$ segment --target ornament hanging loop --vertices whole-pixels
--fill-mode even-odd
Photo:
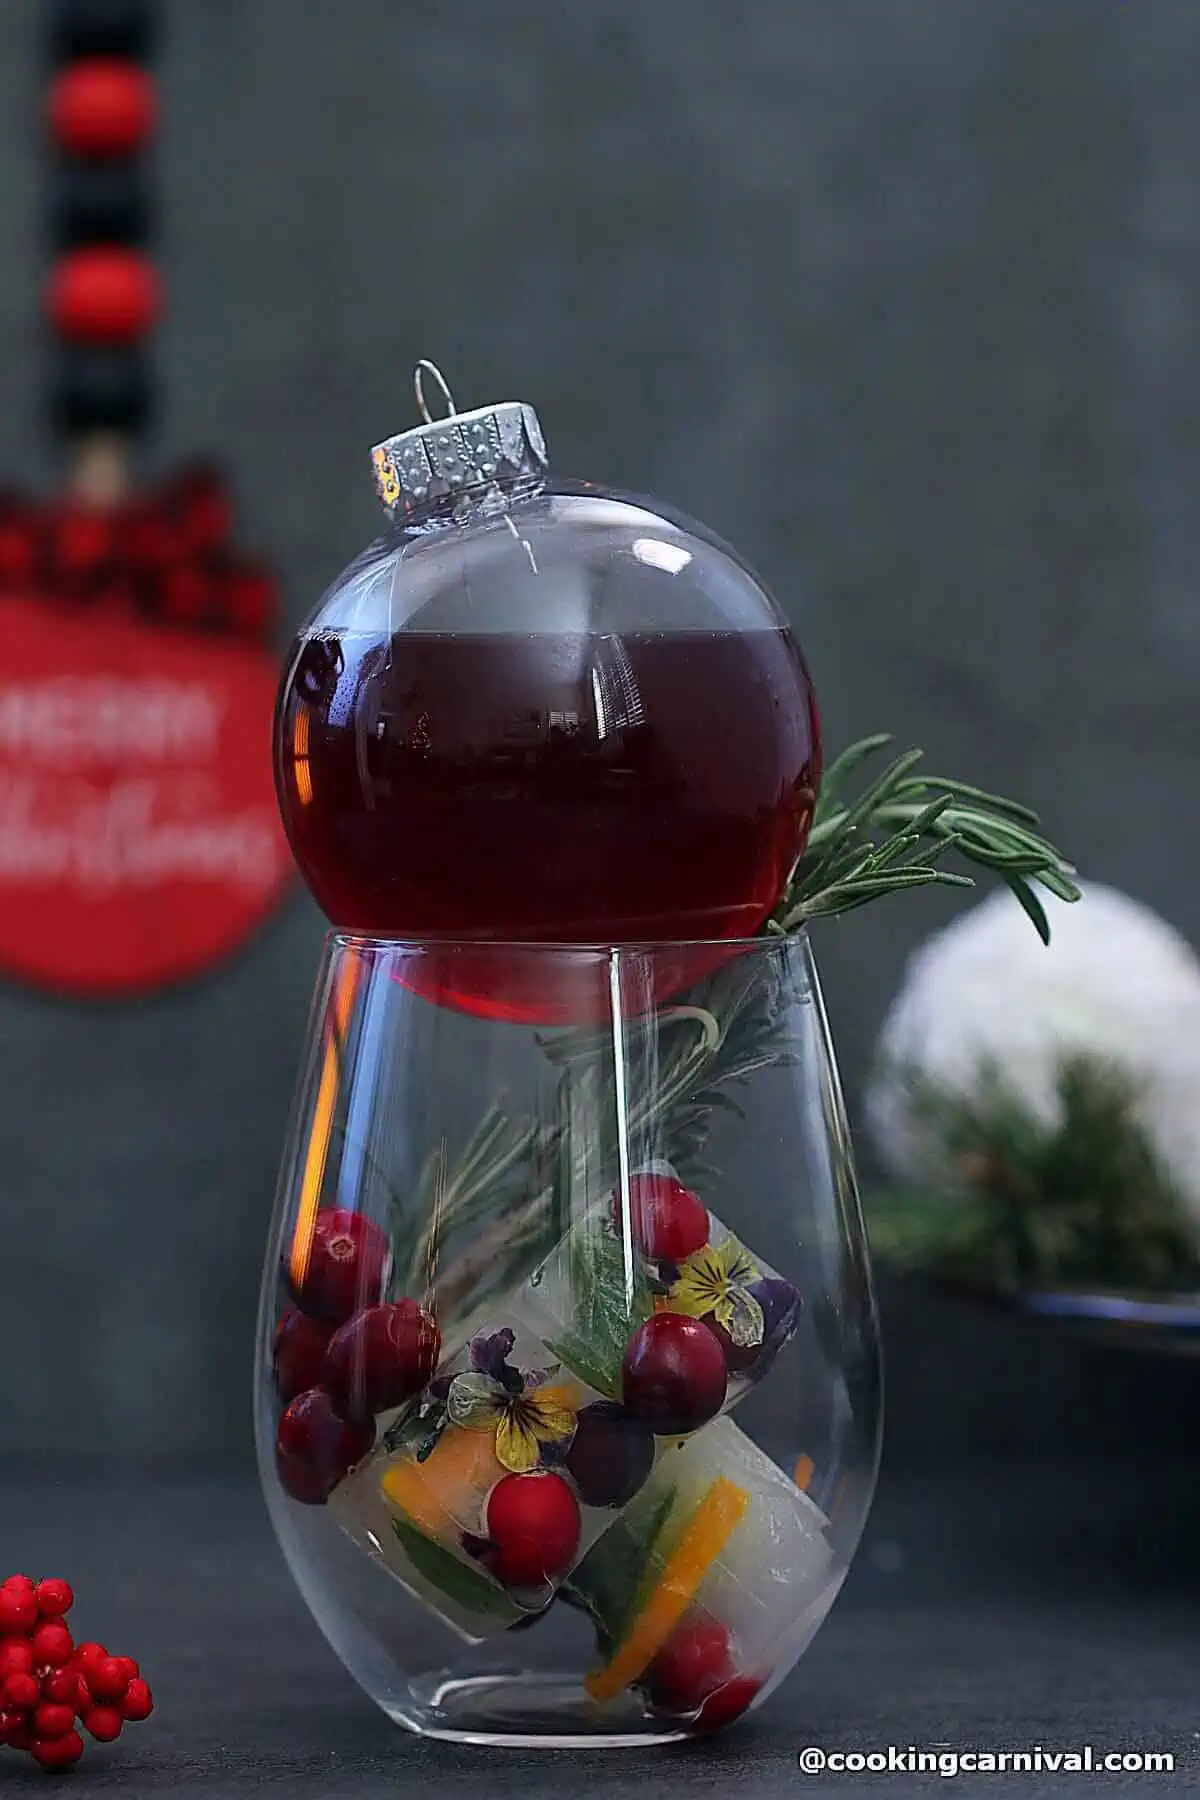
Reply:
[[[419,359],[415,366],[413,374],[414,392],[419,413],[424,423],[429,424],[434,422],[425,397],[424,380],[426,375],[431,377],[440,391],[446,405],[446,417],[454,417],[457,412],[452,393],[444,376],[434,363],[426,359]]]

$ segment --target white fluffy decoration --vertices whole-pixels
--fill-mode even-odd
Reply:
[[[1033,1113],[1050,1125],[1057,1115],[1056,1077],[1064,1057],[1088,1052],[1126,1069],[1141,1095],[1141,1116],[1162,1160],[1200,1226],[1200,962],[1182,937],[1148,908],[1113,889],[1089,884],[1073,906],[1045,896],[1053,941],[1046,948],[1008,889],[1000,890],[933,937],[909,960],[902,987],[881,1029],[876,1072],[867,1096],[867,1119],[879,1153],[892,1177],[913,1184],[938,1176],[938,1151],[912,1113],[902,1085],[889,1070],[905,1066],[943,1090],[969,1095],[984,1064],[992,1064]]]

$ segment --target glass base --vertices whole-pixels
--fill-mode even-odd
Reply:
[[[638,1748],[684,1740],[689,1733],[651,1718],[632,1697],[626,1705],[593,1706],[577,1683],[546,1675],[482,1673],[478,1675],[432,1675],[411,1683],[413,1707],[384,1706],[392,1720],[420,1736],[454,1743],[503,1748],[591,1749]]]

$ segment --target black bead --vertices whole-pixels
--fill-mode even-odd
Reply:
[[[121,349],[95,349],[58,346],[51,391],[51,413],[56,430],[65,434],[101,430],[135,433],[144,430],[150,418],[152,403],[152,383],[148,362],[142,353]]]
[[[152,55],[155,45],[158,8],[147,0],[57,0],[52,9],[51,50],[56,60],[63,62],[86,56],[114,56],[144,61]]]
[[[146,180],[131,162],[111,165],[64,162],[54,173],[50,212],[54,246],[63,250],[93,244],[144,245],[152,230],[152,210]]]

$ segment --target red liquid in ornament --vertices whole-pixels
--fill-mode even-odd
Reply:
[[[294,645],[277,720],[277,775],[282,815],[299,867],[326,916],[340,930],[409,941],[468,940],[508,944],[612,946],[731,939],[752,936],[775,905],[808,832],[820,771],[819,735],[810,679],[795,643],[783,629],[749,633],[519,636],[304,634]],[[546,959],[453,951],[416,960],[412,985],[440,1000],[489,1016],[561,1024],[598,1010],[597,962],[575,972],[568,956],[547,990]],[[712,950],[673,962],[668,985],[681,988],[714,965]]]

